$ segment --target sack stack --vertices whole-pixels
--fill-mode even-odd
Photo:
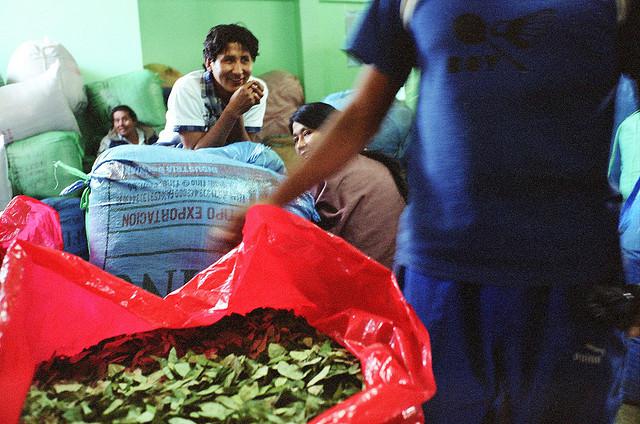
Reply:
[[[240,210],[274,188],[284,176],[277,172],[285,169],[282,161],[274,152],[259,143],[242,142],[219,148],[200,149],[196,151],[162,146],[148,146],[126,145],[108,149],[98,157],[89,176],[88,191],[82,198],[87,199],[86,229],[91,263],[119,277],[160,296],[164,296],[187,282],[197,273],[217,260],[233,247],[222,237],[216,235],[216,230],[225,228]],[[290,206],[290,210],[308,219],[317,219],[312,196],[308,193]]]
[[[13,195],[22,194],[39,199],[55,195],[70,181],[65,175],[54,175],[54,163],[59,160],[81,170],[84,148],[74,113],[87,107],[81,75],[75,60],[62,45],[45,40],[26,42],[19,46],[10,58],[7,75],[7,85],[0,87],[0,132],[4,137],[9,177]]]
[[[95,154],[101,137],[105,135],[111,127],[111,111],[113,107],[120,105],[127,105],[135,111],[139,122],[152,127],[158,132],[164,128],[166,111],[162,89],[162,83],[158,75],[151,71],[145,69],[120,75],[100,81],[93,82],[86,85],[88,101],[87,116],[83,118],[88,120],[90,125],[97,133],[98,138],[90,141],[87,150],[88,154]]]

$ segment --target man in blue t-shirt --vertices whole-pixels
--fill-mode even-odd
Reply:
[[[640,74],[640,13],[636,1],[509,1],[373,0],[347,50],[368,65],[354,98],[341,117],[324,129],[315,154],[292,174],[266,202],[280,205],[337,170],[369,141],[413,66],[422,71],[413,140],[408,152],[409,203],[401,219],[395,261],[404,278],[404,293],[430,332],[434,374],[439,391],[424,407],[426,423],[611,423],[621,399],[617,390],[624,351],[622,331],[593,320],[585,311],[586,295],[592,285],[607,286],[622,282],[615,212],[607,203],[611,196],[606,176],[616,83],[622,71],[635,78]]]

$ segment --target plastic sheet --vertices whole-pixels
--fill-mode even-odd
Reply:
[[[15,240],[28,240],[40,245],[49,247],[60,250],[63,250],[63,238],[58,214],[56,210],[49,206],[33,198],[23,195],[18,195],[9,202],[0,216],[0,259],[4,254],[10,245]]]
[[[290,309],[307,319],[309,323],[345,346],[361,360],[366,389],[319,415],[311,423],[422,423],[421,404],[433,395],[435,388],[431,367],[431,354],[428,333],[402,295],[390,271],[366,257],[342,240],[323,231],[307,221],[273,206],[255,206],[248,211],[242,243],[180,289],[162,299],[111,275],[75,256],[18,240],[7,252],[0,275],[0,370],[0,392],[8,398],[0,404],[0,423],[11,423],[17,420],[36,365],[54,354],[73,354],[107,337],[159,328],[177,328],[211,324],[231,313],[246,313],[258,307]]]

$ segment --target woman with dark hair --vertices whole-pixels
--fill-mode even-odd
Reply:
[[[321,218],[319,225],[324,229],[339,236],[369,256],[387,267],[391,267],[395,253],[396,233],[399,217],[406,204],[406,185],[400,165],[393,159],[379,152],[363,151],[332,176],[312,189],[316,202],[316,208]],[[314,137],[320,133],[322,125],[337,109],[325,103],[318,102],[302,105],[290,118],[289,129],[293,136],[296,152],[305,160],[315,148]]]
[[[138,121],[137,116],[133,109],[125,105],[118,105],[112,109],[111,114],[112,127],[107,135],[102,139],[97,153],[99,154],[108,149],[119,145],[130,144],[149,145],[155,143],[158,138],[153,128],[143,124]]]

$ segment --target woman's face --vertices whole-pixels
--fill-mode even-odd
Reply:
[[[113,115],[113,127],[119,135],[128,139],[136,130],[136,121],[131,117],[127,111],[116,111]]]
[[[293,122],[292,127],[292,132],[295,150],[298,155],[305,159],[308,158],[315,147],[314,138],[319,134],[318,130],[309,128],[298,122]]]

